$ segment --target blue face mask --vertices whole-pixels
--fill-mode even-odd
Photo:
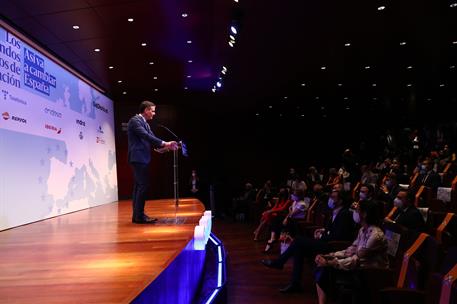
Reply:
[[[362,200],[366,200],[367,198],[367,194],[364,192],[360,192],[359,195],[359,199]]]
[[[330,209],[334,209],[335,205],[335,203],[333,199],[331,198],[329,198],[328,201],[328,206]]]
[[[293,201],[299,201],[299,197],[295,195],[291,195],[292,202]]]

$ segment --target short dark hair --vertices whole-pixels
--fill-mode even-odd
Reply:
[[[376,204],[376,203],[369,201],[360,201],[359,204],[359,208],[360,212],[362,212],[366,213],[366,217],[365,222],[369,225],[374,225],[379,226],[381,221],[380,212],[379,208]]]
[[[145,110],[146,109],[153,106],[156,106],[153,102],[149,101],[145,101],[141,102],[141,103],[139,107],[139,113],[143,113]]]
[[[363,184],[359,187],[362,188],[360,187],[365,187],[367,188],[369,193],[372,194],[374,193],[374,187],[370,184]]]

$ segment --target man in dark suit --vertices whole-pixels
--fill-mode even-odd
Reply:
[[[430,159],[425,159],[422,164],[421,167],[420,173],[417,179],[416,186],[418,188],[422,185],[431,188],[436,192],[437,188],[441,185],[441,178],[438,173],[436,173],[433,169],[433,164]]]
[[[413,193],[408,192],[404,190],[400,190],[397,196],[394,201],[394,206],[399,209],[393,214],[392,218],[394,222],[407,228],[413,230],[420,232],[425,230],[425,222],[423,217],[419,210],[414,206],[414,197]]]
[[[295,292],[301,290],[300,283],[302,270],[304,262],[304,257],[312,259],[318,254],[327,253],[333,249],[327,244],[331,241],[346,241],[351,242],[354,238],[354,230],[355,224],[352,218],[352,214],[343,199],[343,194],[341,191],[333,190],[329,197],[328,206],[331,210],[331,214],[325,228],[317,229],[314,233],[314,238],[304,237],[296,237],[284,253],[283,252],[277,260],[262,260],[261,263],[270,268],[282,269],[284,265],[290,257],[294,257],[293,271],[291,283],[279,291],[286,293]]]
[[[134,183],[132,201],[133,209],[132,222],[140,224],[150,223],[154,223],[158,220],[148,217],[144,212],[144,208],[149,181],[148,164],[150,164],[152,148],[166,148],[172,150],[176,150],[178,146],[175,141],[166,142],[156,137],[152,131],[147,121],[154,117],[156,108],[155,104],[149,101],[144,101],[140,104],[139,113],[131,118],[128,123],[128,161],[133,168],[134,178]]]

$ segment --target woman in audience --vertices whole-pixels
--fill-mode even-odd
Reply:
[[[329,171],[329,177],[327,182],[326,185],[327,190],[328,190],[332,189],[334,185],[342,183],[342,179],[338,172],[336,168],[330,168]]]
[[[279,197],[277,201],[274,206],[270,209],[263,212],[262,215],[261,220],[259,225],[254,232],[254,241],[257,241],[260,233],[265,226],[270,225],[275,218],[280,217],[284,218],[285,215],[292,202],[289,198],[289,194],[288,189],[284,187],[280,189],[279,193]]]
[[[355,289],[353,295],[355,296],[360,295],[361,289],[361,282],[357,277],[357,273],[352,270],[367,268],[388,268],[387,246],[387,242],[382,230],[379,228],[380,218],[376,205],[367,201],[361,201],[356,207],[353,213],[353,218],[356,223],[360,223],[361,227],[357,237],[351,246],[344,250],[331,253],[324,255],[316,255],[315,262],[318,267],[315,272],[315,278],[317,291],[319,300],[319,304],[327,303],[327,296],[335,294],[336,286],[336,281],[350,281]],[[364,301],[370,302],[369,298]]]

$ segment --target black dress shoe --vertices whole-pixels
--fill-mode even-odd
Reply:
[[[157,221],[157,219],[147,218],[149,219],[136,220],[132,220],[132,223],[141,224],[155,224]]]
[[[279,269],[283,269],[283,265],[273,260],[266,260],[264,259],[260,262],[265,266],[270,268]]]
[[[279,291],[282,293],[299,293],[303,292],[303,289],[300,287],[294,284],[291,284],[285,287],[280,289]]]
[[[158,221],[158,219],[157,218],[153,218],[146,215],[144,215],[143,219],[147,221]]]

